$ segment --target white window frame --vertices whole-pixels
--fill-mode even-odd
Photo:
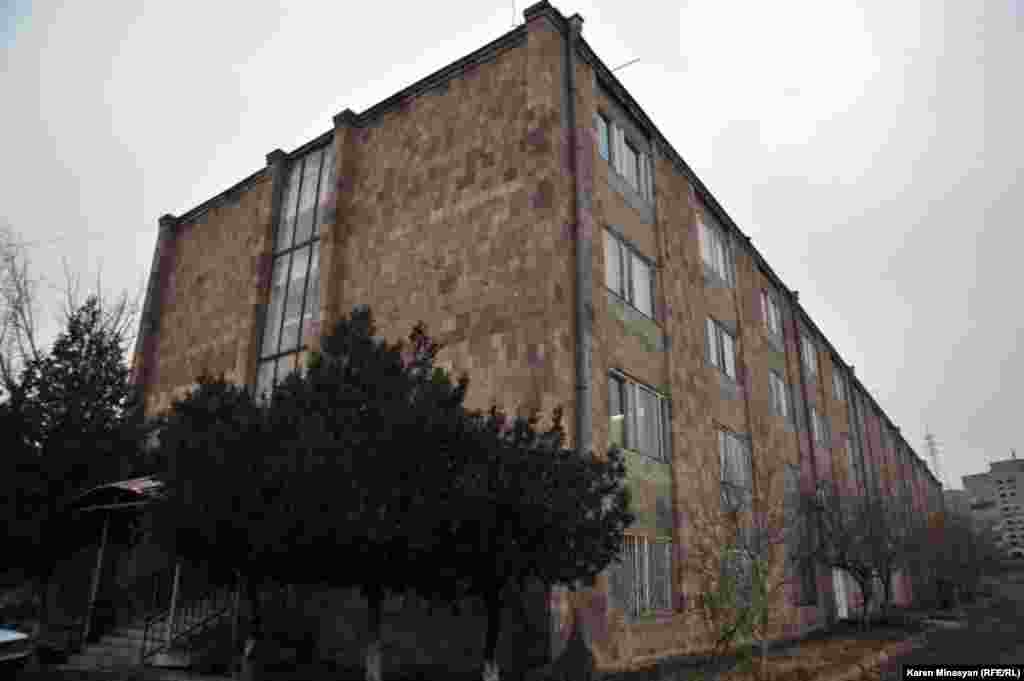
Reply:
[[[734,266],[731,247],[726,234],[721,227],[704,216],[698,215],[697,219],[698,223],[701,256],[704,264],[730,286],[734,286]]]
[[[706,346],[710,363],[717,368],[726,376],[732,380],[738,382],[737,363],[738,355],[736,337],[720,322],[711,317],[707,317],[706,326]]]
[[[598,140],[598,154],[608,162],[613,170],[635,191],[646,201],[653,201],[653,168],[651,154],[641,149],[641,145],[631,142],[625,131],[624,127],[599,111],[595,116],[595,124]],[[607,154],[602,152],[602,139],[605,143]],[[633,154],[632,163],[630,156],[629,151]],[[604,136],[602,128],[607,131]]]
[[[834,398],[838,401],[846,401],[846,380],[837,364],[833,371],[833,392]]]
[[[752,489],[752,459],[751,450],[747,439],[725,428],[719,428],[717,432],[719,453],[721,497],[723,507],[733,507],[736,494],[744,494],[744,499],[740,502],[745,505],[749,500]]]
[[[775,295],[767,289],[762,289],[761,294],[762,311],[766,329],[770,335],[779,338],[783,337],[781,308]]]
[[[850,473],[851,479],[855,485],[860,485],[860,474],[856,458],[856,454],[854,448],[853,439],[850,434],[846,434],[845,439],[845,447],[847,458],[847,465]]]
[[[605,228],[605,286],[632,307],[649,318],[655,320],[656,267],[653,261],[647,258],[613,230]],[[646,288],[646,293],[649,306],[647,310],[640,307],[642,282],[637,281],[637,271],[640,265],[646,267],[649,277]],[[618,282],[609,281],[612,277],[612,269],[613,262],[617,264]]]
[[[639,453],[661,462],[669,462],[671,453],[670,432],[670,407],[668,399],[649,386],[634,381],[618,371],[611,371],[609,375],[609,436],[610,444],[618,444],[626,449]],[[642,397],[653,401],[656,406],[653,416],[655,433],[647,436],[650,441],[642,444],[640,440],[641,424]],[[613,436],[614,427],[612,423],[612,418],[621,418],[622,442],[616,442]],[[622,414],[611,414],[611,391],[616,389]]]
[[[801,339],[801,359],[810,377],[816,378],[818,374],[818,364],[817,349],[815,344],[811,338],[803,332],[800,337]]]
[[[783,418],[788,420],[790,413],[788,390],[787,384],[777,371],[771,370],[769,373],[769,379],[771,406],[773,413]]]
[[[827,442],[827,425],[823,417],[813,404],[810,408],[811,413],[812,429],[813,438],[816,443],[822,444]]]
[[[623,539],[623,560],[620,567],[630,571],[630,581],[632,585],[631,602],[625,605],[630,615],[635,617],[654,612],[672,610],[672,584],[673,542],[659,539],[652,540],[646,536],[626,534]],[[652,546],[657,551],[663,552],[665,556],[666,568],[665,593],[658,599],[659,594],[654,594],[654,563],[652,559]]]
[[[598,140],[598,151],[600,156],[607,161],[611,161],[611,149],[612,145],[611,138],[611,131],[612,125],[609,119],[601,113],[595,113],[595,127]]]

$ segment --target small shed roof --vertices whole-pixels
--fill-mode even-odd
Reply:
[[[152,475],[99,485],[79,495],[71,504],[72,510],[83,511],[99,510],[103,509],[110,510],[143,506],[161,498],[164,483]]]

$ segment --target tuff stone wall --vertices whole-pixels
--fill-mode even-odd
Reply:
[[[416,97],[364,127],[347,129],[340,155],[344,161],[332,247],[337,255],[327,273],[331,287],[328,314],[336,317],[360,303],[372,306],[381,334],[391,339],[404,338],[417,320],[426,321],[429,331],[447,345],[439,360],[471,378],[468,404],[484,408],[493,403],[508,409],[566,407],[565,422],[571,433],[573,420],[572,241],[564,226],[570,221],[568,183],[558,151],[561,143],[559,84],[561,80],[561,39],[551,24],[542,18],[527,24],[525,44],[501,53],[429,93]]]
[[[152,414],[166,409],[174,398],[181,396],[201,372],[224,373],[231,380],[246,383],[248,355],[252,347],[261,255],[269,248],[270,204],[270,175],[262,174],[224,196],[194,217],[178,221],[173,231],[172,244],[164,260],[166,267],[158,287],[160,302],[159,328],[146,393],[147,413]]]
[[[417,320],[446,345],[440,362],[471,377],[469,406],[520,409],[565,407],[564,424],[572,438],[575,423],[574,202],[571,158],[576,156],[584,198],[578,235],[592,241],[593,359],[593,445],[599,453],[608,447],[608,372],[615,368],[671,397],[671,464],[631,456],[631,485],[639,521],[632,533],[672,537],[677,549],[673,582],[676,611],[633,622],[608,597],[608,577],[575,595],[553,594],[552,651],[559,653],[576,622],[585,628],[601,665],[623,667],[643,657],[699,650],[705,643],[692,609],[696,585],[681,567],[688,531],[686,504],[718,504],[717,492],[697,483],[718,476],[718,428],[750,435],[753,455],[760,466],[799,465],[801,489],[810,491],[817,480],[846,476],[842,435],[851,431],[848,406],[832,398],[832,356],[819,342],[819,376],[811,382],[800,367],[798,329],[815,337],[787,289],[777,290],[785,321],[781,347],[767,335],[760,307],[760,290],[774,285],[742,235],[733,234],[737,285],[725,288],[707,274],[700,255],[697,215],[712,221],[714,212],[670,155],[621,100],[600,84],[594,65],[577,58],[576,121],[564,120],[564,37],[544,11],[531,13],[522,33],[480,63],[470,65],[445,82],[368,116],[344,112],[335,121],[336,185],[329,201],[330,219],[321,234],[321,320],[324,330],[358,304],[372,306],[380,335],[403,339]],[[252,384],[259,305],[266,303],[274,179],[280,165],[271,162],[266,170],[178,223],[159,286],[160,322],[146,395],[149,413],[165,408],[205,370]],[[610,225],[656,264],[655,319],[642,318],[605,288],[603,230]],[[597,152],[592,120],[597,110],[614,116],[645,143],[653,158],[655,197],[650,205],[625,191],[623,181]],[[779,594],[780,632],[792,635],[823,624],[830,610],[831,574],[818,572],[818,604],[808,605],[792,587]],[[733,383],[707,362],[704,320],[710,315],[729,326],[737,336],[738,379]],[[861,414],[868,431],[861,449],[870,466],[880,468],[879,416],[868,399]],[[784,419],[771,412],[768,376],[775,369],[790,388],[792,418]],[[831,441],[812,444],[807,404],[817,404],[830,424]],[[914,487],[924,506],[926,482],[915,466]],[[569,145],[574,127],[578,147]]]

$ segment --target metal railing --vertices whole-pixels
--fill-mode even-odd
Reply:
[[[237,585],[227,586],[212,584],[206,580],[202,570],[193,566],[184,565],[176,571],[171,570],[170,596],[157,602],[163,607],[154,607],[145,618],[142,645],[140,651],[140,663],[145,664],[153,659],[157,654],[169,652],[173,649],[187,646],[194,638],[201,635],[231,613],[237,602]]]

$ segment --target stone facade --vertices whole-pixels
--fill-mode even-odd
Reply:
[[[637,618],[613,595],[607,576],[581,594],[551,594],[551,655],[561,652],[574,626],[582,626],[599,666],[619,669],[668,654],[697,651],[705,645],[691,607],[694,586],[680,566],[687,535],[686,504],[720,502],[694,481],[718,473],[718,431],[723,428],[746,438],[754,460],[794,466],[804,491],[831,479],[853,492],[866,487],[910,495],[921,512],[942,509],[937,482],[768,264],[581,37],[568,49],[574,23],[543,1],[526,10],[524,25],[359,115],[347,110],[336,117],[331,131],[290,154],[271,152],[264,167],[232,189],[177,218],[164,218],[140,338],[137,376],[150,414],[166,409],[204,370],[254,385],[262,326],[268,304],[271,250],[287,164],[310,150],[332,144],[336,163],[320,234],[319,306],[311,323],[325,329],[359,303],[372,306],[381,335],[397,340],[421,319],[446,346],[440,361],[471,378],[469,404],[480,408],[495,403],[512,410],[563,407],[571,441],[576,441],[578,376],[586,377],[592,427],[582,439],[603,451],[610,441],[609,394],[612,371],[669,400],[668,462],[627,453],[638,521],[631,534],[672,542],[671,607]],[[607,228],[653,267],[652,312],[645,315],[605,286]],[[824,624],[835,614],[832,576],[820,570],[804,589],[790,587],[778,599],[785,618],[776,634],[790,636]],[[636,151],[650,155],[653,191],[645,197],[598,152],[597,114],[617,124]],[[702,258],[698,221],[717,224],[726,236],[735,273],[733,283],[719,280]],[[736,376],[730,379],[708,361],[706,321],[710,316],[735,336]],[[783,324],[779,336],[767,331],[760,295],[767,290],[778,300]],[[773,371],[788,387],[789,416],[773,414],[769,377]],[[818,371],[811,376],[801,361],[801,335],[814,341]],[[578,335],[590,342],[587,371],[579,372]],[[828,425],[816,441],[812,434],[811,405]],[[836,395],[832,374],[840,374],[846,394]]]

